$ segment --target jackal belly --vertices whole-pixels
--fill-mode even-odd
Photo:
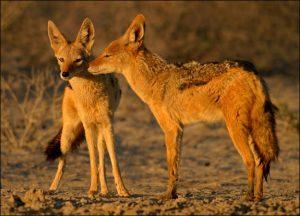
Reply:
[[[183,124],[187,124],[194,123],[201,121],[216,121],[222,119],[222,112],[219,106],[218,102],[219,96],[214,96],[204,91],[200,91],[196,89],[192,89],[189,91],[187,91],[183,94],[178,97],[182,98],[178,101],[177,105],[180,119]]]

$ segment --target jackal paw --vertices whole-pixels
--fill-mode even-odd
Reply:
[[[101,190],[100,195],[105,197],[109,196],[109,191],[107,190]]]
[[[177,199],[178,197],[178,196],[176,192],[168,192],[168,191],[160,195],[159,196],[160,199],[168,200],[171,199]]]
[[[47,194],[51,195],[55,193],[57,191],[54,189],[49,189],[46,191],[46,195]]]
[[[97,190],[89,190],[88,193],[90,195],[95,195],[97,192]]]
[[[256,202],[260,202],[262,199],[262,195],[256,195],[254,198],[255,203]]]
[[[129,197],[130,196],[129,192],[125,189],[123,190],[122,190],[118,192],[118,196],[123,197]]]
[[[242,197],[242,201],[253,201],[254,199],[253,195],[252,194],[248,194]]]

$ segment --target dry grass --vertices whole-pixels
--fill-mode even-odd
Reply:
[[[57,128],[60,123],[61,111],[61,103],[62,95],[61,91],[63,82],[51,73],[51,69],[47,69],[43,70],[32,70],[29,75],[20,74],[16,80],[16,76],[12,75],[5,77],[1,76],[1,140],[10,147],[26,147],[33,148],[42,143],[48,138],[49,140],[49,127]]]

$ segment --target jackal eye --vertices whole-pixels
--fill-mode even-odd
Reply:
[[[82,58],[79,58],[77,59],[73,62],[78,63],[82,61]]]
[[[64,58],[59,58],[57,59],[61,62],[64,62]]]
[[[104,57],[106,58],[112,56],[109,54],[105,54]]]

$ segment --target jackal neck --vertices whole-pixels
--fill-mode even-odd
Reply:
[[[124,74],[128,82],[132,88],[137,94],[144,102],[149,103],[149,100],[154,99],[155,94],[157,94],[158,88],[159,83],[157,81],[158,75],[164,68],[168,64],[159,56],[151,52],[144,47],[142,47],[138,52],[135,58],[135,63],[133,69],[128,70]]]
[[[94,86],[97,79],[94,75],[91,74],[86,71],[82,72],[80,72],[80,73],[73,77],[69,80],[69,83],[74,91],[77,92],[85,92],[88,88],[89,90],[90,86]]]

